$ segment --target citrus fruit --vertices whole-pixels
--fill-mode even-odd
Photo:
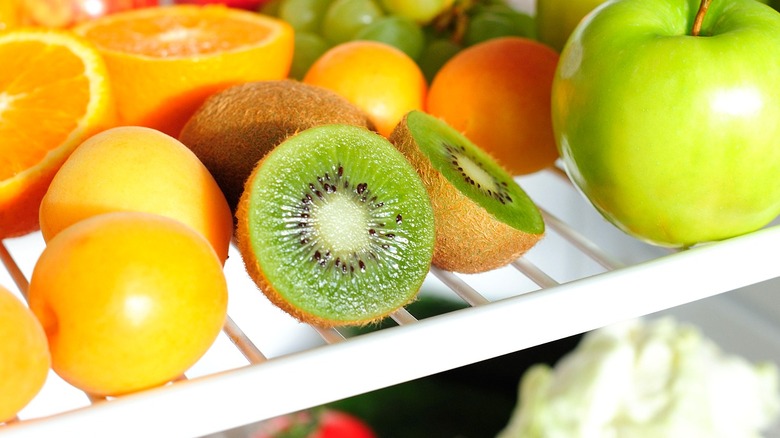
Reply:
[[[0,413],[0,423],[11,419],[36,396],[45,383],[50,365],[50,357],[45,334],[39,322],[29,308],[4,287],[0,285],[0,359]]]
[[[30,307],[41,322],[49,342],[53,370],[66,381],[87,393],[104,396],[123,394],[163,384],[181,375],[203,355],[215,340],[226,318],[227,286],[221,264],[207,241],[198,233],[178,221],[155,214],[136,212],[114,212],[91,217],[73,225],[48,242],[33,270],[29,290]]]
[[[53,175],[74,148],[88,136],[115,124],[115,109],[106,67],[101,57],[91,44],[64,31],[40,30],[10,30],[0,34],[0,105],[0,212],[0,238],[22,235],[38,229],[38,209],[40,201]]]
[[[154,129],[135,126],[122,126],[106,130],[91,137],[77,147],[53,179],[40,207],[40,226],[43,237],[47,242],[68,226],[92,216],[113,211],[140,211],[159,214],[179,220],[202,234],[212,245],[221,261],[226,260],[233,229],[233,217],[224,195],[209,171],[191,150],[174,138]]]
[[[23,18],[26,23],[39,26],[66,28],[83,21],[129,9],[154,6],[158,5],[158,0],[33,0],[2,0],[11,3],[15,2],[19,4]]]
[[[186,121],[209,95],[233,85],[249,81],[287,78],[291,64],[294,44],[293,28],[283,21],[257,13],[218,5],[199,6],[191,5],[178,5],[119,12],[82,23],[73,28],[75,32],[84,36],[97,46],[105,58],[116,92],[120,121],[123,125],[138,125],[154,128],[176,137]]]
[[[337,45],[330,49],[314,62],[304,77],[303,82],[333,90],[365,111],[379,133],[387,137],[406,113],[415,109],[423,109],[427,90],[427,84],[424,76],[415,61],[399,49],[384,43],[374,41],[356,40]]]
[[[499,37],[471,46],[459,52],[443,65],[432,81],[426,103],[428,113],[443,119],[477,145],[489,153],[513,175],[529,174],[553,165],[558,156],[551,120],[551,99],[552,83],[558,60],[558,53],[547,46],[530,39],[519,37]]]
[[[18,0],[5,0],[0,3],[0,31],[11,29],[16,27],[22,23],[22,15],[20,5]]]

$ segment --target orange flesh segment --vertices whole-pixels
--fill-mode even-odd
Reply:
[[[42,161],[44,156],[52,149],[60,146],[76,127],[86,112],[89,101],[90,87],[83,62],[65,47],[33,41],[20,41],[0,46],[0,58],[9,62],[0,72],[0,181],[6,180]],[[24,58],[13,54],[26,53]],[[51,110],[55,102],[57,110]]]
[[[163,58],[213,54],[261,44],[268,39],[273,29],[266,27],[259,27],[256,21],[251,22],[239,20],[234,17],[211,15],[208,22],[194,16],[186,15],[158,14],[143,20],[112,20],[110,25],[90,27],[87,33],[88,38],[105,49]]]

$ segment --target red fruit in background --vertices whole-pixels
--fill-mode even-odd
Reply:
[[[223,4],[230,7],[252,10],[258,10],[262,4],[266,3],[268,0],[177,0],[173,3],[182,4],[194,4],[198,5],[215,4]]]
[[[369,426],[360,419],[345,412],[325,408],[311,411],[303,411],[263,421],[251,438],[377,438],[377,436]]]
[[[105,15],[132,9],[155,6],[159,5],[159,0],[1,0],[5,1],[18,1],[24,22],[34,25],[59,28],[68,27],[80,22]]]
[[[320,416],[320,428],[310,438],[376,438],[374,432],[361,420],[349,414],[343,412],[332,410],[325,410]]]

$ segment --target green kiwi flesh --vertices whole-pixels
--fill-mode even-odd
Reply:
[[[187,122],[179,135],[179,140],[192,150],[210,171],[225,195],[231,208],[234,213],[246,179],[257,162],[267,153],[291,134],[312,127],[327,124],[351,124],[371,128],[371,122],[362,110],[331,90],[293,80],[286,79],[250,82],[232,86],[208,98]]]
[[[237,244],[249,274],[273,303],[301,321],[320,326],[361,325],[381,319],[414,299],[429,270],[433,254],[434,236],[433,212],[427,193],[416,171],[400,152],[385,138],[365,128],[337,124],[310,128],[288,138],[259,162],[248,179],[237,209]]]
[[[436,227],[436,246],[433,264],[444,269],[467,273],[477,273],[506,265],[535,245],[544,235],[545,225],[538,207],[512,177],[488,154],[442,120],[420,111],[411,111],[404,118],[389,138],[418,170],[428,190],[434,210]]]

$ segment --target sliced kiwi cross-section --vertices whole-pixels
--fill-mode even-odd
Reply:
[[[523,254],[537,243],[544,235],[545,225],[538,207],[510,175],[490,156],[442,120],[420,111],[412,111],[404,117],[389,138],[417,169],[429,192],[435,215],[436,241],[433,264],[447,270],[468,273],[482,272],[506,265]]]
[[[361,325],[380,319],[413,300],[427,275],[433,255],[434,235],[433,213],[428,195],[416,171],[400,152],[384,138],[365,128],[339,124],[310,128],[288,138],[260,161],[249,176],[237,210],[237,244],[249,274],[272,302],[298,319],[318,326]]]

